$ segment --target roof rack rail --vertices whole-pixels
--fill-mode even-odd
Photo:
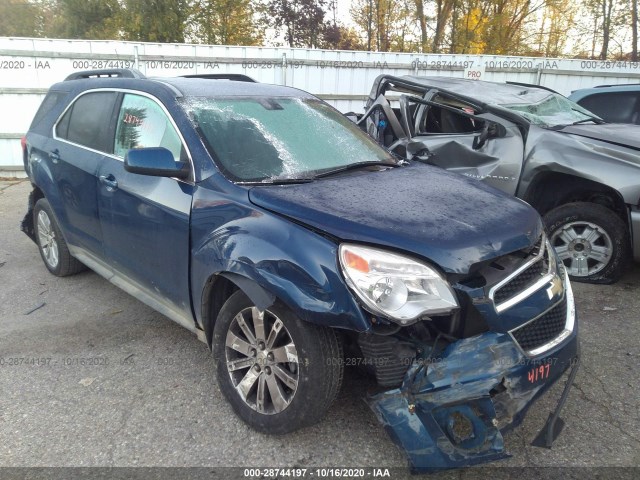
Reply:
[[[183,75],[180,77],[189,78],[196,78],[218,80],[227,80],[245,82],[260,83],[248,76],[243,74],[235,74],[195,74]]]
[[[598,85],[593,88],[602,88],[617,87],[636,86],[640,85],[640,83],[629,83],[627,84],[620,84],[602,85]]]
[[[91,70],[75,72],[66,77],[65,81],[81,79],[98,78],[134,78],[143,79],[147,77],[144,74],[135,69],[105,69],[101,70]]]
[[[507,81],[504,83],[511,85],[526,87],[537,88],[545,90],[554,93],[558,94],[560,93],[556,91],[548,87],[547,87],[540,85],[526,83]]]

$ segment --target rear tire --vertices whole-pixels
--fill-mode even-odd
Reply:
[[[630,239],[628,229],[625,223],[616,213],[601,205],[587,202],[576,202],[563,205],[552,210],[543,217],[550,241],[564,264],[572,280],[587,283],[608,284],[616,282],[624,272],[630,259]]]
[[[261,313],[242,291],[237,291],[226,302],[220,312],[214,327],[212,345],[219,387],[239,417],[254,429],[264,433],[283,434],[314,424],[322,418],[335,399],[341,386],[343,370],[342,348],[334,331],[302,321],[278,301]]]
[[[85,269],[84,265],[70,254],[68,247],[59,227],[57,221],[47,200],[42,198],[35,203],[33,214],[33,222],[35,231],[35,235],[41,256],[47,269],[54,275],[62,277],[75,274]]]

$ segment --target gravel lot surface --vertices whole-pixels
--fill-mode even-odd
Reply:
[[[90,271],[62,279],[48,274],[35,245],[18,228],[26,209],[30,183],[0,181],[0,467],[208,467],[200,470],[64,470],[0,469],[0,478],[31,478],[82,473],[82,479],[96,472],[108,473],[107,477],[172,478],[244,477],[244,470],[215,470],[219,467],[333,467],[390,468],[391,479],[409,477],[406,462],[362,399],[372,383],[356,371],[348,370],[340,396],[321,424],[286,436],[266,436],[250,430],[233,413],[217,388],[210,352],[192,334]],[[581,478],[640,478],[640,345],[640,267],[636,264],[616,286],[574,285],[580,321],[583,363],[562,416],[567,425],[551,451],[530,446],[562,390],[559,384],[537,403],[521,427],[506,436],[507,450],[514,456],[489,467],[433,474],[430,478],[537,478],[541,476]],[[21,365],[8,364],[12,358],[24,359]]]

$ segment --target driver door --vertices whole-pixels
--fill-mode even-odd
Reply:
[[[482,112],[480,108],[435,90],[429,90],[423,98],[405,94],[396,99],[397,105],[393,106],[382,94],[359,122],[367,122],[369,133],[391,151],[407,158],[438,166],[482,181],[509,194],[515,195],[524,160],[524,140],[518,125],[491,113]]]
[[[413,117],[413,131],[406,151],[410,153],[426,155],[425,162],[483,181],[492,186],[507,193],[515,195],[522,168],[524,155],[524,141],[520,130],[516,124],[489,113],[478,112],[477,107],[435,92],[430,101],[418,104]]]
[[[175,320],[192,318],[189,289],[190,239],[190,215],[193,187],[192,182],[172,178],[137,174],[125,170],[123,159],[129,148],[164,147],[172,152],[176,161],[188,159],[182,140],[170,116],[160,102],[153,98],[126,92],[121,101],[115,132],[114,154],[105,158],[98,171],[98,206],[103,235],[105,255],[117,274],[114,283],[137,296],[152,300],[155,308]]]

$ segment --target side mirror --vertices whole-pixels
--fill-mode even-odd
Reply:
[[[502,124],[486,121],[482,129],[478,135],[474,138],[472,147],[475,151],[483,147],[488,139],[493,138],[500,138],[505,136],[507,132],[505,127]]]
[[[132,149],[127,152],[125,156],[124,163],[125,170],[129,172],[144,175],[166,177],[187,178],[190,173],[188,166],[185,162],[176,162],[171,152],[167,149],[163,147],[149,147],[151,148]]]
[[[431,159],[435,156],[423,143],[419,142],[409,142],[406,146],[406,157],[410,160],[414,160],[419,161],[425,163],[431,163]]]

